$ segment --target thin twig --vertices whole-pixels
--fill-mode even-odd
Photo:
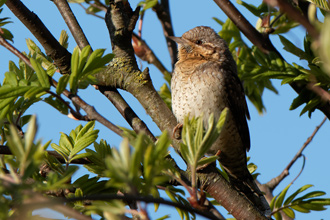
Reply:
[[[57,7],[67,25],[76,42],[80,49],[84,48],[85,46],[90,45],[87,39],[78,22],[69,5],[67,1],[65,0],[53,0],[54,3]]]
[[[88,3],[89,5],[98,9],[104,12],[108,11],[107,10],[107,7],[99,2],[95,1],[95,3]]]
[[[85,8],[81,3],[78,4],[85,10],[86,14],[90,14],[94,16],[103,20],[105,18],[101,16],[87,10],[86,6]]]
[[[158,2],[153,8],[153,9],[156,13],[158,18],[161,23],[163,28],[163,32],[166,40],[169,53],[171,59],[172,69],[173,69],[175,64],[177,60],[177,44],[172,40],[167,37],[172,36],[174,36],[173,26],[172,24],[170,12],[169,7],[169,1],[167,0],[161,0],[159,4]]]
[[[300,149],[293,158],[282,172],[281,174],[276,177],[272,179],[267,183],[266,184],[272,192],[275,189],[283,179],[289,175],[289,171],[292,166],[297,160],[298,158],[302,156],[302,153],[305,148],[310,144],[316,134],[323,125],[327,119],[327,117],[325,117],[322,121],[315,129],[311,135],[306,141]]]
[[[81,114],[73,109],[61,96],[49,90],[50,91],[45,91],[55,97],[59,100],[66,106],[69,108],[70,112],[74,117],[75,119],[80,120],[88,121],[88,117],[86,116],[81,115]]]
[[[142,37],[142,27],[145,13],[143,12],[145,11],[142,11],[140,16],[138,28],[138,35],[141,39]]]
[[[137,34],[133,33],[132,38],[133,42],[132,43],[135,54],[141,59],[148,62],[150,64],[152,64],[165,76],[170,73],[169,72],[157,57],[146,43],[145,41],[140,38]]]

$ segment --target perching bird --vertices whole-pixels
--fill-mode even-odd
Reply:
[[[199,26],[188,31],[180,37],[169,37],[179,44],[178,60],[174,69],[171,82],[172,100],[172,110],[179,123],[183,123],[185,116],[195,117],[203,115],[204,124],[206,124],[211,113],[213,112],[216,122],[219,118],[222,110],[226,107],[229,109],[225,126],[216,141],[211,147],[208,154],[218,154],[220,162],[227,173],[231,182],[244,193],[245,189],[241,189],[247,186],[255,198],[249,198],[254,204],[256,199],[263,200],[261,205],[269,206],[253,179],[247,168],[246,151],[250,150],[250,140],[249,131],[246,118],[249,118],[249,114],[242,84],[237,75],[237,66],[226,43],[213,29],[203,26]]]

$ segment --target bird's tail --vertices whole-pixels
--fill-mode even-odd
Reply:
[[[242,179],[239,179],[229,174],[228,175],[230,183],[241,193],[254,205],[267,217],[271,217],[271,210],[269,205],[265,198],[263,193],[260,190],[252,176],[246,168],[246,171],[243,176],[246,178]]]

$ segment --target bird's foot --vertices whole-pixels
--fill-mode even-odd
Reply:
[[[175,139],[180,140],[181,138],[181,134],[183,126],[183,124],[179,123],[174,127],[172,135],[173,139]]]

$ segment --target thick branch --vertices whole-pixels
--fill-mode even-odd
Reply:
[[[62,74],[70,73],[70,69],[71,55],[64,47],[62,47],[38,17],[37,15],[32,12],[19,0],[7,0],[5,4],[14,14],[30,31],[34,35],[44,48],[46,52],[46,54],[52,58],[60,70]]]
[[[67,1],[65,0],[53,0],[54,3],[57,7],[62,16],[70,30],[76,42],[80,49],[84,48],[85,46],[90,45],[78,22],[69,5]]]

